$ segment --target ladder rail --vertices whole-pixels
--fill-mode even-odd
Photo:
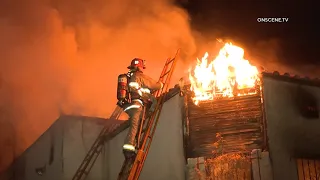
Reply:
[[[110,127],[105,126],[100,132],[97,138],[87,153],[82,162],[78,168],[72,180],[75,180],[86,179],[86,178],[91,170],[101,152],[103,148],[102,149],[105,140],[105,136],[118,127],[118,125],[113,125]],[[168,58],[163,69],[159,79],[160,82],[163,82],[164,77],[172,70],[167,71],[169,66],[168,65],[172,62],[174,62],[174,59],[172,59]],[[113,112],[110,117],[110,119],[118,119],[122,113],[124,111],[118,106],[117,105],[115,109]],[[155,92],[155,96],[160,98],[163,99],[160,96],[165,88],[169,86],[164,83],[164,87],[162,89]],[[153,124],[148,121],[147,126],[148,127],[149,127]],[[155,119],[151,117],[150,117],[149,119]],[[141,135],[141,131],[139,131],[140,136]],[[144,121],[141,127],[143,127]],[[141,138],[139,137],[138,141]],[[178,53],[179,49],[177,52]]]
[[[144,106],[143,108],[141,121],[139,125],[139,128],[137,142],[137,146],[139,149],[140,145],[140,141],[139,140],[142,132],[144,121],[145,121],[146,107]]]
[[[76,171],[75,175],[73,176],[72,180],[76,180],[85,179],[88,174],[91,170],[98,157],[102,150],[102,145],[104,142],[104,138],[103,138],[108,132],[112,131],[115,127],[113,124],[111,127],[104,126],[102,130],[100,132],[97,139],[94,142],[84,158],[82,162]],[[117,106],[113,112],[110,117],[110,119],[118,119],[120,116],[122,112],[122,110],[121,108]]]
[[[143,167],[149,151],[150,149],[154,134],[155,134],[156,129],[164,103],[165,97],[166,99],[166,94],[164,94],[161,99],[161,104],[158,105],[160,106],[155,118],[154,127],[150,127],[151,134],[148,136],[146,135],[144,139],[143,146],[147,146],[144,148],[146,148],[144,153],[143,156],[141,163],[140,163],[138,168],[134,179],[136,180],[139,178]],[[169,62],[172,62],[167,78],[166,78],[164,87],[165,91],[163,92],[167,92],[169,87],[169,83],[171,82],[172,75],[174,71],[176,64],[177,60],[176,62],[177,55],[178,57],[179,50],[178,50],[175,57]],[[149,138],[149,142],[148,140]]]
[[[160,115],[162,107],[163,103],[163,100],[166,98],[163,96],[161,96],[158,101],[158,103],[155,109],[157,109],[157,112],[154,113],[156,114],[151,116],[158,117]],[[164,84],[164,89],[163,87],[162,91],[158,91],[161,92],[158,94],[162,94],[162,93],[167,91],[167,87],[169,87],[165,85],[169,82],[165,81]],[[153,121],[149,121],[147,127],[151,127],[152,128]],[[163,75],[162,78],[160,77],[162,81],[163,79]],[[146,139],[146,137],[142,138],[145,139]],[[165,70],[164,72],[161,74],[164,74]],[[148,130],[147,133],[144,134],[148,134]],[[170,60],[169,58],[168,61]],[[168,64],[167,62],[166,64]],[[167,65],[166,67],[168,67]],[[159,110],[160,112],[158,112]]]
[[[134,167],[135,161],[136,158],[137,160],[137,157],[136,156],[134,160],[133,158],[127,159],[125,159],[118,177],[118,180],[124,180],[128,178],[122,176],[129,176],[132,171],[132,169],[136,169],[133,167],[130,167],[131,163]],[[168,58],[165,65],[159,78],[159,81],[162,82],[163,75],[167,70],[167,62],[171,59],[169,58]],[[141,119],[141,124],[142,122],[147,124],[146,127],[147,130],[149,126],[150,128],[150,118],[151,120],[153,115],[152,115],[147,122],[143,119]],[[154,93],[157,98],[160,94],[161,96],[161,91],[163,91],[163,89],[159,90],[158,90]],[[159,99],[158,101],[155,109],[155,113],[157,110],[157,106],[158,108]],[[137,140],[140,144],[140,138],[139,138]],[[139,137],[142,135],[140,134],[136,135]],[[145,124],[142,124],[142,128],[144,125]],[[145,135],[147,133],[144,133],[144,137]],[[139,149],[141,148],[140,146]],[[143,137],[142,139],[144,139]],[[143,142],[142,140],[141,142]]]
[[[144,117],[145,119],[146,108],[144,107],[142,118],[142,120],[140,124],[140,130],[139,128],[138,138],[137,138],[140,145],[140,142],[139,142],[142,130],[145,120]],[[165,65],[163,69],[159,78],[159,81],[163,83],[164,83],[166,82],[162,82],[163,76],[164,78],[163,74],[165,74],[166,70],[167,72],[168,66],[168,65],[171,59],[169,57],[166,61]],[[155,95],[155,97],[159,97],[162,94],[163,88],[159,90],[158,90],[154,93]],[[149,124],[150,121],[149,120],[147,124]],[[154,109],[157,109],[157,105],[156,108]],[[149,118],[150,119],[152,116]],[[138,147],[140,147],[139,145]],[[164,84],[163,85],[164,87]],[[159,100],[158,101],[159,103]],[[147,126],[148,128],[148,125]]]
[[[166,71],[167,73],[168,66],[169,64],[168,63],[170,60],[170,58],[168,58],[165,63],[165,65],[160,75],[159,80],[160,82],[165,83],[163,82],[163,78]],[[163,91],[163,87],[162,89],[156,91],[155,96],[155,97],[159,97]],[[164,86],[165,84],[162,85]]]
[[[154,112],[147,123],[147,129],[143,136],[141,148],[139,148],[138,152],[135,158],[131,168],[129,171],[128,178],[130,180],[135,180],[139,178],[150,147],[152,142],[153,137],[156,130],[157,124],[161,113],[165,98],[166,94],[165,94],[168,90],[169,85],[177,60],[178,55],[180,51],[180,49],[179,48],[174,58],[168,58],[165,64],[165,66],[160,76],[159,81],[163,82],[163,88],[159,90],[155,93],[156,95],[159,99]],[[122,168],[118,178],[119,180],[123,174],[123,168]],[[129,163],[126,159],[124,163]],[[123,164],[123,167],[127,165]],[[170,67],[168,71],[168,69],[169,65]]]
[[[98,139],[100,139],[99,143],[95,150],[94,156],[92,158],[91,156],[91,161],[89,162],[87,167],[87,171],[84,172],[84,174],[88,175],[99,156],[103,149],[103,145],[105,140],[104,136],[105,135],[110,133],[118,127],[119,127],[119,124],[113,124],[109,129],[108,131],[105,131],[104,135],[102,135],[103,136],[98,137]]]

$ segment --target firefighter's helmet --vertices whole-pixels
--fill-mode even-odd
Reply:
[[[130,66],[126,67],[129,69],[141,69],[139,70],[144,69],[146,68],[146,64],[145,60],[138,58],[136,58],[132,60]]]

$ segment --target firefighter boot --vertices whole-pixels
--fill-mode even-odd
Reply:
[[[131,151],[123,149],[123,152],[125,159],[130,159],[134,157],[135,157],[136,153],[135,151]]]
[[[133,145],[129,144],[125,144],[123,147],[123,153],[126,159],[129,159],[135,156],[136,155],[135,148]]]

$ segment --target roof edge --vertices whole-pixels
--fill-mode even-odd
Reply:
[[[305,85],[312,86],[320,87],[320,79],[318,78],[313,78],[306,76],[292,75],[288,73],[284,73],[282,74],[277,71],[271,72],[266,71],[262,71],[260,74],[262,78],[265,77],[274,79],[284,81],[293,83],[297,83]],[[184,85],[185,87],[189,87],[191,84],[190,82],[186,81]]]
[[[320,79],[318,78],[311,78],[307,76],[301,77],[299,75],[295,75],[293,76],[288,73],[281,74],[277,71],[273,71],[275,72],[262,72],[261,74],[263,78],[265,77],[274,79],[284,81],[293,83],[297,83],[310,86],[315,86],[320,87]]]
[[[120,124],[121,125],[113,130],[113,131],[106,135],[105,139],[106,141],[110,140],[114,137],[119,134],[127,128],[129,127],[129,122],[130,121],[126,120],[124,122]],[[169,100],[175,96],[180,93],[180,87],[177,85],[175,85],[174,88],[169,89],[169,90],[166,94],[166,96],[164,102],[168,101]]]
[[[55,126],[59,123],[61,123],[61,119],[62,120],[66,118],[71,118],[79,120],[80,119],[95,119],[99,121],[109,122],[106,124],[111,125],[112,122],[109,121],[119,122],[120,120],[106,118],[96,117],[87,116],[75,115],[61,114],[42,134],[27,148],[18,156],[15,158],[13,162],[9,165],[7,169],[11,169],[13,164],[14,165],[18,159],[24,155],[24,154],[29,152],[33,145],[34,145],[41,140],[44,135],[49,131],[55,128]],[[129,127],[129,121],[127,120],[122,121],[124,122],[119,123],[119,126],[105,136],[106,141],[110,140],[117,135]],[[176,95],[180,93],[180,89],[179,86],[175,85],[175,87],[170,89],[169,90],[166,94],[165,101],[165,102],[169,100],[175,96]],[[6,172],[6,171],[7,170],[3,171]]]
[[[64,114],[63,113],[61,114],[60,115],[58,119],[69,118],[73,118],[78,120],[89,119],[93,119],[91,120],[95,119],[93,120],[104,121],[109,120],[109,118],[96,117],[92,116],[84,116],[80,115]]]

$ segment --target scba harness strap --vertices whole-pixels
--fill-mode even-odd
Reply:
[[[151,94],[151,91],[147,88],[142,88],[138,82],[131,82],[127,85],[129,86],[129,90],[131,88],[135,90],[136,90],[140,97],[140,98],[141,99],[132,99],[131,102],[134,101],[139,102],[140,105],[134,104],[130,105],[123,110],[126,111],[133,108],[139,108],[143,106],[144,106],[145,103],[141,98],[143,95],[144,93]],[[130,79],[133,75],[133,73],[129,71],[127,74],[128,78]]]

